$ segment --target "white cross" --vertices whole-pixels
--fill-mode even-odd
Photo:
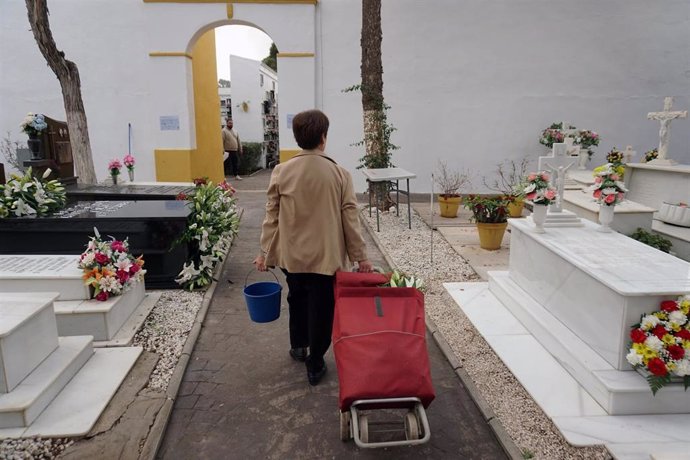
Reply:
[[[632,161],[632,157],[636,155],[637,151],[632,150],[632,146],[628,145],[624,151],[622,152],[624,156],[624,162],[627,163],[631,163]]]
[[[553,143],[552,155],[539,157],[538,164],[539,171],[551,171],[551,176],[550,183],[558,189],[558,196],[556,200],[548,209],[552,212],[561,212],[567,171],[574,163],[573,159],[567,155],[567,145],[564,143]]]
[[[647,118],[652,120],[656,120],[660,121],[661,125],[659,133],[660,140],[657,160],[666,160],[667,158],[670,130],[670,124],[673,119],[680,118],[687,118],[689,112],[685,111],[678,111],[672,112],[671,110],[673,102],[673,97],[666,97],[664,100],[664,110],[661,112],[654,112],[648,113]]]

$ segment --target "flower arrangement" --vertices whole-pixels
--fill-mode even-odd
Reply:
[[[143,267],[144,261],[141,256],[135,259],[129,252],[128,240],[121,241],[111,237],[111,241],[103,241],[97,229],[93,228],[95,236],[91,237],[85,252],[81,254],[78,267],[84,271],[82,277],[86,285],[92,288],[92,297],[99,301],[106,301],[112,296],[121,295],[135,283],[143,281],[146,271]]]
[[[658,148],[655,148],[644,153],[644,160],[645,162],[649,162],[657,158],[658,156]]]
[[[548,173],[544,171],[531,173],[526,177],[523,192],[526,200],[539,205],[548,205],[555,201],[557,196],[557,189],[549,184],[550,177]]]
[[[593,146],[598,146],[600,140],[599,136],[596,132],[589,130],[579,130],[579,131],[575,139],[575,144],[580,146],[584,150],[586,150],[590,159],[594,152],[592,149]]]
[[[45,216],[53,213],[63,208],[66,203],[66,195],[64,187],[58,180],[45,181],[51,173],[50,169],[46,170],[40,179],[32,176],[32,169],[28,168],[23,176],[13,174],[5,185],[0,184],[0,218],[12,216],[18,217],[27,216]]]
[[[117,177],[120,173],[120,169],[122,168],[122,163],[118,160],[120,159],[112,159],[108,164],[108,169],[112,178],[114,183],[117,183]]]
[[[686,391],[690,384],[690,322],[688,318],[690,311],[690,295],[680,296],[676,301],[670,300],[662,301],[659,310],[649,314],[642,315],[639,323],[632,326],[630,333],[631,343],[629,352],[626,357],[627,361],[636,369],[642,369],[648,373],[647,380],[651,389],[654,394],[665,385],[671,382],[673,377],[681,378]]]
[[[133,172],[134,170],[135,163],[135,159],[132,155],[128,153],[123,159],[123,163],[127,170]]]
[[[35,136],[47,128],[47,123],[45,122],[44,115],[40,114],[34,114],[29,112],[20,125],[21,130],[25,133],[30,136]]]
[[[615,165],[624,163],[623,162],[624,156],[622,152],[613,147],[611,151],[607,154],[606,158],[607,162]]]
[[[600,204],[610,206],[616,205],[624,200],[624,193],[628,191],[621,181],[622,177],[618,168],[622,168],[622,166],[617,167],[610,163],[594,168],[593,174],[595,182],[590,188],[593,193],[594,199]]]
[[[415,288],[423,292],[425,288],[423,281],[419,278],[413,275],[409,275],[399,271],[395,269],[391,275],[390,281],[383,286],[398,287],[410,287]]]
[[[506,223],[509,215],[507,207],[511,201],[505,196],[492,196],[468,195],[463,200],[463,206],[473,213],[471,220],[480,223]]]
[[[539,139],[539,143],[546,146],[546,147],[551,148],[554,143],[560,143],[564,142],[565,137],[565,133],[562,131],[565,129],[575,129],[575,127],[568,124],[565,124],[568,128],[564,128],[564,123],[562,121],[557,123],[553,123],[547,128],[543,131]]]
[[[213,279],[213,272],[218,263],[222,261],[237,231],[239,224],[234,195],[235,190],[228,182],[223,182],[216,186],[209,180],[199,180],[194,190],[188,194],[179,194],[177,200],[187,200],[192,211],[188,219],[187,229],[174,245],[185,243],[190,245],[190,257],[184,265],[175,282],[191,290],[209,285]]]

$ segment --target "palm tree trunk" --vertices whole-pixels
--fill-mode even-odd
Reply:
[[[79,73],[75,63],[66,59],[63,52],[57,49],[50,27],[48,16],[47,0],[25,0],[29,20],[33,34],[40,50],[46,61],[59,80],[62,91],[76,174],[80,183],[91,184],[96,183],[96,177],[89,138],[87,120],[82,99]]]
[[[362,0],[361,62],[362,95],[364,139],[367,156],[375,156],[384,154],[383,135],[384,104],[383,91],[383,72],[381,52],[382,37],[381,18],[381,0]],[[389,194],[389,183],[370,183],[369,193],[376,197],[377,208],[384,210],[389,209],[392,204]]]

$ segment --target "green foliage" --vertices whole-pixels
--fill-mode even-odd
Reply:
[[[534,453],[532,452],[528,449],[524,449],[522,452],[522,458],[526,460],[534,458]]]
[[[381,110],[377,111],[374,123],[382,128],[378,133],[365,133],[365,139],[350,145],[355,146],[360,146],[364,145],[368,142],[376,142],[379,138],[382,146],[380,155],[365,155],[357,160],[361,163],[356,169],[367,168],[382,168],[393,167],[392,158],[392,152],[400,148],[391,142],[391,136],[397,129],[388,122],[387,113],[390,107],[381,101]],[[356,84],[344,89],[342,92],[355,92],[360,91],[364,92],[367,90],[360,84]]]
[[[262,152],[262,143],[252,142],[242,142],[242,149],[243,153],[240,155],[239,170],[240,175],[247,175],[252,173],[260,168],[259,162]]]
[[[186,289],[191,290],[209,285],[213,280],[213,273],[218,263],[222,261],[238,230],[239,220],[233,195],[234,189],[224,182],[217,186],[210,182],[199,181],[193,192],[186,196],[178,196],[178,199],[188,200],[191,209],[186,230],[173,246],[186,243],[190,250],[190,256],[176,280],[180,284]]]
[[[32,176],[32,169],[28,168],[24,175],[13,174],[5,185],[0,185],[0,218],[9,217],[34,216],[47,216],[63,208],[66,203],[66,195],[63,185],[57,180],[45,181],[52,171],[48,168],[41,179]]]
[[[273,70],[277,72],[277,58],[278,50],[275,44],[276,43],[272,43],[269,51],[269,55],[261,61],[267,66]]]
[[[508,212],[507,207],[510,202],[510,200],[504,196],[495,196],[469,195],[463,199],[463,206],[473,213],[472,220],[479,223],[503,223],[507,222],[508,216]]]
[[[630,236],[632,238],[643,243],[667,253],[669,253],[672,245],[671,241],[665,238],[660,235],[649,232],[643,229],[638,227]]]

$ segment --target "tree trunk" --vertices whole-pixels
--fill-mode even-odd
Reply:
[[[385,155],[383,140],[384,99],[383,94],[383,73],[381,51],[382,38],[381,17],[381,0],[362,0],[361,62],[362,96],[364,139],[367,156]],[[369,193],[374,195],[379,209],[387,210],[393,204],[389,196],[389,183],[378,183],[369,185]]]
[[[89,184],[96,184],[96,178],[88,131],[87,120],[83,104],[81,93],[79,72],[75,63],[65,58],[63,52],[58,50],[50,29],[48,15],[47,0],[25,0],[27,8],[28,16],[32,31],[39,48],[48,65],[58,78],[62,91],[76,174],[80,183]]]

